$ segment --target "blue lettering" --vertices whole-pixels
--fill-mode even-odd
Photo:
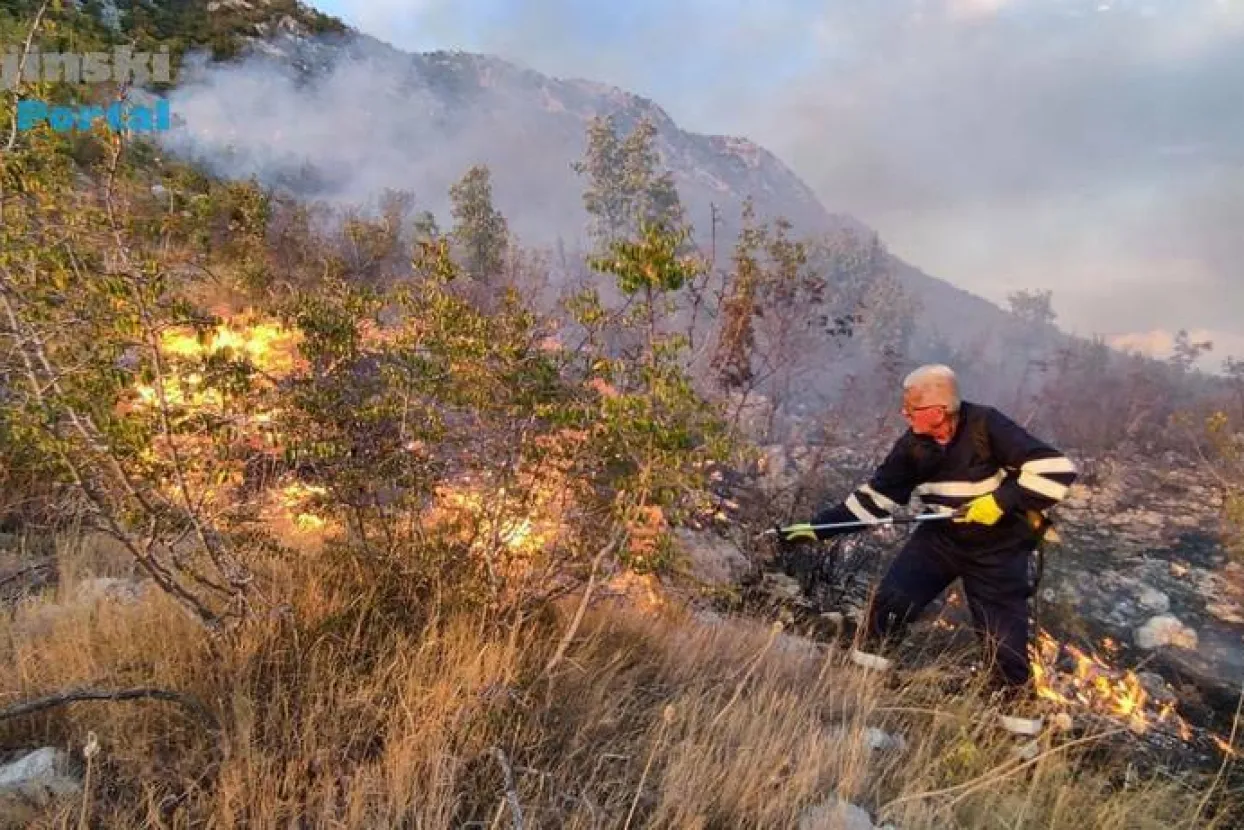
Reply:
[[[90,130],[95,120],[104,116],[104,110],[97,106],[84,106],[79,109],[78,118],[78,124],[80,129],[85,130]]]
[[[75,126],[77,119],[76,115],[73,109],[69,107],[59,106],[51,109],[48,118],[48,122],[55,131],[60,132],[66,132],[70,130]]]
[[[134,131],[143,132],[150,132],[153,128],[153,116],[150,108],[141,106],[130,108],[126,122],[127,128]]]
[[[46,101],[34,99],[18,100],[15,115],[17,129],[23,131],[30,130],[45,122],[58,132],[66,132],[73,129],[90,130],[102,118],[115,133],[127,130],[138,132],[166,131],[172,128],[172,117],[170,101],[166,98],[156,98],[151,106],[129,106],[120,101],[114,101],[105,108],[92,105],[68,106],[50,106]]]
[[[43,101],[33,100],[20,100],[17,105],[17,125],[19,130],[29,130],[47,119],[47,106]]]
[[[107,107],[106,118],[109,125],[114,131],[119,132],[123,129],[121,117],[121,106],[119,102],[114,102]]]

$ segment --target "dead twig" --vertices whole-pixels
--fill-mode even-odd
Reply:
[[[50,0],[45,0],[38,11],[27,34],[21,54],[18,59],[19,77],[26,64],[26,61],[32,47],[35,35],[50,4]],[[5,147],[6,154],[12,151],[16,141],[18,120],[14,112],[8,138]],[[15,85],[14,98],[15,102],[19,96]]]
[[[572,622],[560,642],[555,652],[546,665],[542,674],[551,679],[551,673],[563,659],[581,624],[585,614],[595,587],[600,566],[605,556],[615,549],[621,541],[624,531],[620,528],[605,546],[599,550],[593,561],[590,576]]]
[[[200,702],[184,694],[164,689],[141,687],[121,690],[78,689],[60,692],[0,709],[0,721],[32,714],[73,703],[87,701],[123,701],[145,699],[161,700],[176,703],[191,713],[213,733],[220,733],[219,721]]]
[[[504,777],[506,797],[511,811],[513,827],[517,830],[523,830],[524,826],[523,816],[515,785],[513,770],[504,752],[499,747],[493,746],[491,751],[502,769]]]
[[[969,781],[941,789],[916,793],[894,799],[881,807],[878,811],[878,817],[886,816],[892,808],[902,803],[945,795],[956,794],[955,802],[987,785],[996,783],[1036,764],[1050,756],[1077,746],[1101,740],[1128,731],[1126,727],[1091,735],[1048,749],[1029,760],[1017,763],[1013,760],[1003,764]]]
[[[1212,795],[1219,785],[1227,768],[1231,763],[1234,756],[1236,738],[1242,711],[1244,707],[1244,687],[1238,699],[1226,752],[1223,753],[1223,760],[1210,786],[1205,792],[1203,797],[1199,803],[1191,825],[1196,826]]]

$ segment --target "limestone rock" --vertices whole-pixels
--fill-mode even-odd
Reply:
[[[870,749],[885,752],[891,751],[900,752],[906,749],[907,743],[903,735],[899,734],[891,734],[875,727],[868,727],[865,734],[865,739]]]
[[[1170,608],[1170,599],[1166,594],[1148,585],[1141,587],[1138,597],[1139,602],[1141,606],[1150,611],[1160,614],[1164,613]]]
[[[883,830],[892,826],[888,824],[879,829],[873,822],[868,812],[859,806],[835,797],[823,803],[809,808],[801,815],[798,826],[799,830]]]
[[[6,764],[0,765],[0,826],[20,826],[34,819],[33,810],[44,809],[53,802],[80,796],[82,788],[81,781],[68,754],[58,748],[44,747],[24,755]]]
[[[1151,618],[1135,632],[1135,641],[1140,648],[1150,650],[1164,646],[1173,646],[1193,650],[1197,648],[1198,638],[1196,631],[1188,627],[1173,615],[1163,614]]]

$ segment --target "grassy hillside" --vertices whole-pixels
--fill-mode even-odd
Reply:
[[[12,132],[0,121],[0,217],[0,507],[14,540],[0,558],[0,751],[63,746],[79,757],[93,734],[82,796],[40,804],[0,802],[16,827],[791,827],[838,795],[901,827],[1238,827],[1238,771],[1127,766],[1127,726],[1050,735],[1036,759],[1018,763],[985,717],[981,690],[935,665],[885,688],[847,668],[840,649],[782,635],[765,620],[710,620],[692,613],[706,592],[687,577],[674,529],[722,521],[714,481],[750,467],[772,429],[747,417],[763,383],[797,389],[819,342],[852,340],[892,371],[855,387],[850,405],[885,401],[909,356],[893,309],[874,245],[843,237],[818,248],[756,221],[739,234],[729,267],[712,273],[682,227],[641,135],[618,164],[585,181],[609,231],[553,315],[533,311],[550,264],[514,242],[493,202],[486,168],[473,169],[453,188],[453,227],[441,228],[404,193],[388,193],[369,217],[280,198],[252,182],[223,182],[100,127],[94,133]],[[134,11],[126,26],[174,27],[202,39],[196,3]],[[70,690],[137,691],[131,698],[10,708]],[[52,17],[52,36],[111,38],[86,18]],[[1065,375],[1065,402],[1101,389],[1094,364]],[[872,727],[903,736],[903,747],[867,749]],[[765,504],[744,532],[785,518]],[[1234,434],[1236,413],[1222,410],[1212,435]],[[674,305],[703,311],[689,329],[669,311]],[[828,413],[844,431],[858,424],[847,407]],[[1102,410],[1102,431],[1119,421],[1117,410]]]
[[[35,602],[4,623],[0,660],[12,695],[82,687],[154,686],[177,691],[205,709],[158,701],[85,703],[2,724],[0,744],[54,744],[78,751],[91,731],[103,749],[92,759],[92,788],[85,802],[19,814],[27,827],[60,827],[84,814],[93,826],[402,827],[839,827],[831,808],[842,798],[905,830],[952,827],[1152,828],[1238,826],[1238,795],[1201,777],[1131,769],[1112,761],[1128,731],[1100,729],[1076,740],[1056,739],[1031,761],[1020,761],[981,712],[983,697],[971,690],[952,695],[939,691],[956,662],[952,654],[892,688],[850,668],[841,649],[812,647],[759,622],[694,619],[674,608],[604,605],[588,612],[569,641],[563,639],[572,612],[534,616],[498,629],[474,615],[449,613],[420,625],[383,613],[403,587],[311,554],[277,565],[280,575],[266,584],[283,609],[223,641],[215,640],[157,591],[132,600],[103,600],[92,575],[126,576],[129,557],[91,541],[62,549],[61,606]]]

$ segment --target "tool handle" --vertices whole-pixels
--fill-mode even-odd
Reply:
[[[825,530],[855,528],[863,528],[901,524],[919,523],[949,519],[959,515],[957,512],[919,514],[913,517],[899,518],[889,517],[875,521],[859,521],[828,524],[810,525],[808,529],[814,530]],[[775,527],[762,532],[761,536],[777,535],[786,528]]]

